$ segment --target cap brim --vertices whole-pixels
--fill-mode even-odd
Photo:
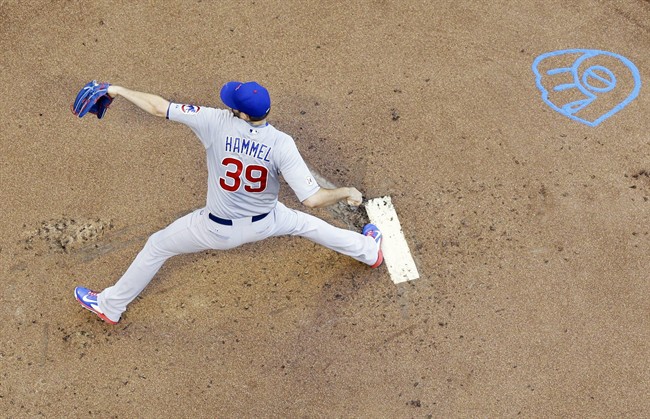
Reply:
[[[221,89],[220,93],[220,97],[222,101],[227,107],[231,108],[236,109],[234,98],[234,93],[237,87],[243,83],[236,81],[232,81],[225,84]]]

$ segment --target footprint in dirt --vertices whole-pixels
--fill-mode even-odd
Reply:
[[[98,239],[107,231],[113,228],[112,222],[108,220],[97,219],[69,218],[54,219],[42,222],[39,227],[33,230],[24,232],[25,237],[22,241],[26,250],[32,250],[37,246],[45,244],[50,251],[68,253],[73,250]]]

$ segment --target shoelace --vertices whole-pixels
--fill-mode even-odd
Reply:
[[[376,240],[380,236],[378,231],[376,230],[369,230],[366,234],[366,236],[369,236]]]

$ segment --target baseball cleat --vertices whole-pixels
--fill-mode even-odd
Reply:
[[[75,287],[75,297],[81,306],[94,313],[103,320],[109,324],[114,325],[118,322],[113,321],[106,317],[99,307],[97,299],[97,293],[93,291],[83,287]]]
[[[377,268],[382,264],[383,260],[383,253],[381,249],[381,245],[383,237],[381,232],[376,225],[372,224],[366,224],[363,228],[362,233],[363,235],[372,237],[377,244],[378,250],[378,257],[375,263],[370,268]]]

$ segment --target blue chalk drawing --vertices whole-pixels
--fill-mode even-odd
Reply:
[[[635,99],[638,95],[641,87],[641,81],[638,69],[631,61],[620,55],[606,51],[585,49],[569,49],[545,53],[537,57],[532,64],[532,69],[536,76],[536,84],[542,95],[544,102],[554,110],[563,115],[592,127],[596,126],[622,109]],[[634,81],[634,85],[629,95],[622,101],[609,110],[592,121],[587,120],[576,115],[580,111],[587,107],[601,95],[609,92],[616,88],[618,80],[613,71],[601,65],[593,65],[589,67],[580,76],[579,69],[585,60],[599,56],[604,55],[615,58],[625,65],[630,72]],[[549,91],[543,86],[542,81],[545,76],[552,76],[567,73],[572,77],[572,82],[558,85],[552,88],[555,93],[571,89],[576,89],[583,95],[579,99],[563,104],[557,104],[549,99]],[[544,75],[539,69],[539,64],[547,58],[561,56],[568,54],[580,54],[570,67],[555,68],[547,71]]]

